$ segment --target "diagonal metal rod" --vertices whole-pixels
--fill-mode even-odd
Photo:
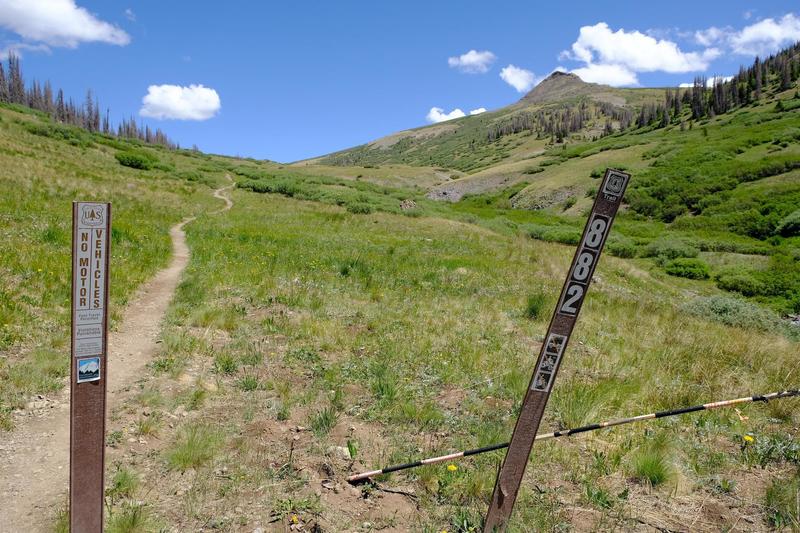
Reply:
[[[674,409],[607,421],[559,431],[537,435],[535,441],[552,439],[640,421],[680,415],[703,410],[709,410],[741,404],[755,402],[767,402],[773,400],[790,397],[800,396],[800,389],[794,389],[766,394],[714,402],[688,407]],[[375,476],[426,465],[434,464],[469,456],[507,448],[510,444],[507,442],[474,449],[467,450],[388,467],[349,476],[346,481],[353,483]]]

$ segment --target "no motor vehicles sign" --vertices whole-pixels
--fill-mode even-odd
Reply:
[[[70,527],[72,532],[101,532],[103,527],[103,492],[105,416],[107,365],[107,332],[111,205],[107,203],[73,202],[72,278],[72,308],[70,434]]]

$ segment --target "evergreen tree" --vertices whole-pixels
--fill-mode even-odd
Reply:
[[[49,80],[45,82],[43,93],[43,103],[44,111],[52,115],[54,113],[53,96],[52,87]]]
[[[13,103],[24,105],[26,104],[26,97],[24,83],[20,67],[19,59],[13,52],[8,55],[9,73],[9,100]]]
[[[754,65],[754,83],[755,99],[760,101],[762,89],[762,70],[760,61],[759,57],[756,57]]]
[[[0,63],[0,102],[6,103],[9,102],[9,95],[8,86],[6,78],[4,69],[2,63]]]
[[[781,74],[781,81],[780,90],[787,90],[791,88],[792,83],[792,79],[790,63],[789,61],[784,61]]]
[[[55,105],[55,117],[57,121],[63,123],[67,120],[65,103],[64,100],[63,90],[59,88],[58,92]]]

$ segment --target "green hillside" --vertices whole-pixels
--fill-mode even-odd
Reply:
[[[314,163],[341,166],[401,164],[416,166],[440,167],[471,173],[505,162],[526,160],[538,153],[554,140],[561,142],[564,138],[589,139],[601,136],[608,120],[610,128],[618,129],[632,120],[631,109],[660,99],[663,91],[650,89],[622,90],[583,82],[575,75],[556,72],[515,105],[506,108],[394,134],[371,143],[313,160]]]
[[[403,164],[405,177],[416,166],[424,176],[434,174],[440,180],[420,179],[414,191],[426,190],[429,198],[454,202],[453,210],[485,219],[505,217],[536,238],[573,243],[605,167],[625,169],[634,175],[615,250],[624,257],[654,257],[657,264],[676,275],[682,270],[677,263],[692,264],[697,273],[688,275],[708,279],[722,289],[755,300],[782,314],[800,313],[800,229],[800,90],[800,47],[795,46],[743,70],[733,81],[707,89],[703,79],[686,90],[619,89],[584,83],[574,75],[555,73],[514,106],[396,134],[372,143],[292,166],[298,174],[334,174],[388,185],[387,168]]]

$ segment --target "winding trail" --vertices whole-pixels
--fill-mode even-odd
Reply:
[[[44,402],[49,408],[29,418],[20,420],[16,430],[1,437],[0,444],[0,533],[52,531],[55,509],[66,501],[69,481],[69,386],[50,401]],[[142,374],[147,363],[155,356],[161,323],[190,257],[183,227],[196,218],[191,216],[170,229],[173,252],[171,263],[142,286],[124,312],[119,331],[109,333],[107,408],[107,414],[126,397],[126,393]],[[227,211],[233,206],[232,200],[224,193],[236,186],[230,176],[225,176],[232,184],[214,191],[213,196],[225,202],[225,206],[211,214],[217,214]]]

